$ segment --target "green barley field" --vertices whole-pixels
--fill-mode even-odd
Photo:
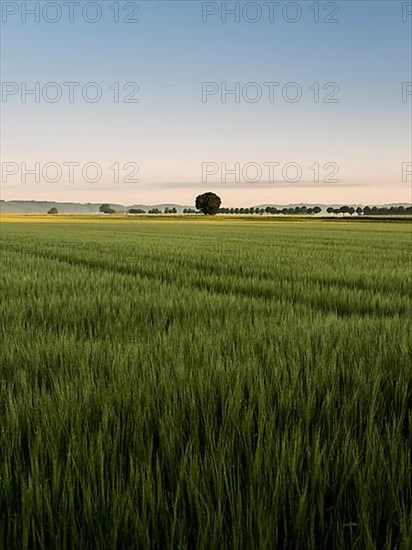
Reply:
[[[3,549],[271,549],[412,549],[412,500],[411,223],[387,221],[341,221],[193,219],[85,216],[2,216],[2,262],[0,405],[0,540]]]

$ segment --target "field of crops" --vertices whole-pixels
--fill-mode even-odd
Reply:
[[[411,223],[361,222],[176,220],[57,216],[53,218],[7,216],[2,219],[1,305],[0,432],[0,543],[4,549],[60,548],[257,549],[359,549],[412,548],[412,372],[410,352],[411,286]]]

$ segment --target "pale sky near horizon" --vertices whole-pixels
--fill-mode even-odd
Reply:
[[[26,14],[23,2],[2,2],[1,74],[2,84],[1,122],[2,200],[18,199],[135,204],[174,203],[192,204],[197,193],[212,190],[221,195],[224,205],[243,206],[266,203],[281,204],[297,202],[380,204],[411,201],[412,3],[393,0],[346,0],[338,2],[202,2],[197,0],[61,2],[26,1]],[[24,165],[33,172],[24,178]],[[97,164],[101,179],[94,181]],[[101,93],[101,99],[94,102],[95,93]],[[224,167],[229,171],[224,182]],[[37,88],[36,94],[26,92]]]

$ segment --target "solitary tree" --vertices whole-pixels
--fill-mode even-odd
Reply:
[[[58,211],[56,207],[53,207],[49,210],[48,210],[47,214],[58,214]]]
[[[99,211],[102,213],[107,214],[114,214],[116,211],[112,208],[111,208],[109,204],[103,204],[99,207]]]
[[[195,205],[197,209],[206,215],[214,215],[218,213],[221,203],[220,197],[215,194],[211,192],[207,192],[196,197]]]

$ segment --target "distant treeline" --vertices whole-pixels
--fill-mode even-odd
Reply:
[[[322,209],[318,206],[311,207],[301,206],[280,209],[269,206],[265,208],[220,208],[218,213],[227,214],[272,214],[277,215],[281,214],[286,215],[310,215],[322,213]],[[412,206],[407,207],[401,206],[383,207],[369,206],[356,208],[347,206],[342,206],[340,207],[329,207],[325,210],[328,214],[371,215],[412,215]]]
[[[177,209],[175,207],[171,208],[166,207],[163,211],[157,208],[153,208],[147,211],[148,214],[175,214],[177,213]],[[129,209],[126,213],[133,214],[145,214],[146,212],[145,210],[141,209]]]
[[[248,208],[220,208],[218,213],[227,214],[256,214],[260,215],[267,214],[288,214],[286,215],[297,214],[301,215],[304,214],[319,214],[322,210],[319,206],[311,207],[310,208],[305,206],[299,207],[278,209],[275,207],[271,207],[269,206],[265,208],[252,207]]]
[[[379,207],[373,206],[374,207],[367,206],[363,208],[358,206],[355,210],[353,207],[343,206],[339,208],[334,208],[330,207],[325,210],[330,214],[345,214],[347,213],[351,215],[355,213],[359,215],[373,215],[371,216],[380,215],[412,215],[412,206],[405,207],[403,206]]]
[[[133,214],[146,214],[144,213],[153,214],[174,214],[178,213],[177,209],[174,207],[170,208],[166,207],[163,212],[162,210],[157,208],[153,208],[151,209],[146,212],[145,210],[141,209],[129,209],[126,213]],[[196,210],[188,208],[184,208],[182,213],[187,214],[196,213]]]
[[[322,213],[322,208],[318,206],[302,206],[279,208],[268,206],[264,208],[254,207],[243,207],[237,208],[221,207],[216,212],[220,214],[233,215],[314,215]],[[412,215],[412,206],[398,206],[384,207],[368,206],[356,208],[344,205],[339,207],[330,207],[326,208],[326,212],[330,215],[342,215],[373,216],[384,215],[388,216],[401,215]],[[148,210],[140,209],[128,209],[127,214],[178,214],[176,207],[171,208],[167,207],[163,210],[156,208],[152,208]],[[102,204],[99,209],[100,213],[111,214],[117,213],[109,204]],[[195,209],[189,208],[183,208],[183,214],[197,214],[200,212]],[[53,214],[57,214],[57,208],[52,208],[48,213]]]
[[[263,208],[253,207],[230,208],[226,207],[219,208],[218,214],[226,214],[261,215],[265,214],[278,215],[315,215],[321,213],[323,209],[318,206],[311,207],[301,206],[280,209],[275,207],[267,207]],[[329,207],[325,210],[328,214],[343,215],[347,214],[352,215],[387,215],[391,216],[396,215],[412,215],[412,206],[405,207],[403,206],[381,207],[356,207],[343,206],[339,207]],[[154,208],[147,211],[140,209],[132,209],[128,210],[128,214],[173,214],[177,213],[176,208],[167,208],[163,211],[157,208]],[[198,213],[195,209],[185,208],[182,214],[194,214]]]

